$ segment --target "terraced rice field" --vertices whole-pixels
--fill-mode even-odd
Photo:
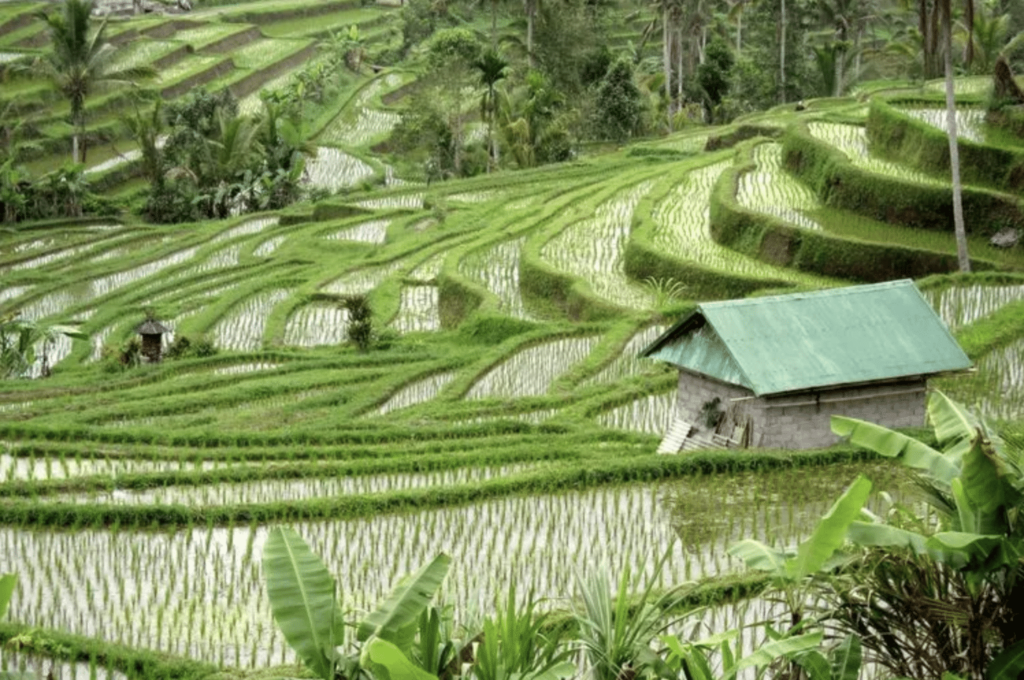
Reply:
[[[525,308],[519,284],[519,268],[525,237],[500,242],[486,249],[472,252],[460,260],[459,269],[462,274],[482,285],[498,298],[500,311],[515,318],[530,319],[530,315]]]
[[[655,227],[653,234],[653,243],[667,252],[709,268],[753,277],[814,283],[815,278],[794,271],[772,266],[718,244],[711,236],[709,202],[712,190],[719,177],[732,162],[723,161],[691,171],[671,190],[667,196],[656,204],[652,216]],[[803,223],[814,221],[801,214],[781,208],[772,214],[779,216],[787,215]],[[788,183],[792,178],[777,176],[781,169],[776,167],[770,181]],[[814,204],[806,199],[805,189],[801,186],[795,189],[807,205]],[[751,195],[748,188],[747,200],[763,205],[762,199]],[[742,178],[745,186],[756,181],[749,173]],[[773,185],[777,191],[783,187]]]
[[[311,186],[335,192],[345,187],[354,186],[373,175],[375,170],[363,160],[339,150],[328,147],[318,147],[316,156],[307,162],[304,173],[307,183]]]
[[[985,143],[985,112],[977,108],[957,108],[956,115],[957,137],[979,143]],[[925,122],[932,126],[944,131],[947,129],[945,109],[923,108],[907,108],[900,111],[914,118]]]
[[[321,134],[319,138],[322,143],[336,144],[345,147],[364,147],[387,136],[400,121],[400,114],[380,108],[377,102],[382,95],[400,86],[404,80],[400,74],[390,74],[374,80],[360,91],[353,106],[334,119]]]
[[[817,122],[811,122],[808,126],[812,135],[844,152],[854,164],[866,170],[887,176],[924,184],[939,185],[943,184],[940,180],[902,165],[881,159],[870,155],[865,128],[854,125]]]
[[[936,310],[950,329],[955,331],[997,311],[1009,303],[1024,299],[1024,285],[968,285],[964,286],[953,286],[934,291],[925,291],[924,296]]]
[[[235,308],[212,328],[211,335],[216,345],[222,349],[236,351],[254,351],[262,345],[267,317],[274,306],[288,297],[288,291],[279,289],[265,292],[247,299]]]
[[[431,400],[456,377],[456,373],[451,371],[432,375],[423,379],[419,379],[403,387],[392,395],[375,411],[374,415],[382,416],[391,412]]]
[[[391,326],[400,333],[436,331],[440,329],[440,322],[438,292],[437,286],[429,285],[403,286],[400,295],[400,304],[398,314]]]
[[[466,395],[467,400],[507,397],[524,397],[544,394],[555,379],[587,356],[597,343],[598,338],[566,338],[542,344],[522,350],[504,362],[494,367],[477,380]]]
[[[396,579],[429,559],[437,549],[452,554],[455,567],[443,587],[443,598],[460,604],[458,610],[487,607],[514,580],[523,590],[544,597],[572,591],[573,566],[582,550],[614,573],[631,564],[638,583],[653,570],[651,557],[672,551],[660,583],[664,585],[738,566],[712,546],[736,534],[764,536],[764,523],[778,512],[773,504],[752,507],[748,516],[693,552],[675,540],[672,487],[631,486],[561,494],[507,498],[464,507],[345,521],[298,522],[295,528],[325,557],[329,571],[343,582],[346,605],[364,607],[381,600]],[[18,554],[28,569],[22,591],[38,596],[35,608],[13,603],[13,616],[40,626],[59,627],[242,668],[294,661],[278,630],[268,625],[269,613],[257,566],[267,529],[246,526],[223,529],[198,528],[163,535],[124,530],[42,534],[13,530],[0,531],[3,554]],[[828,502],[816,499],[805,501],[780,534],[789,540],[808,530],[803,517],[817,518]],[[162,575],[162,589],[149,588],[130,577],[133,572]],[[62,573],[67,580],[52,591],[32,574]],[[137,616],[139,611],[160,612],[154,619]],[[496,550],[504,555],[503,561],[489,559]],[[108,615],[98,616],[94,604],[100,604]],[[757,487],[743,491],[756,499]],[[74,593],[92,593],[88,599]]]
[[[630,564],[636,590],[659,554],[670,554],[658,586],[730,574],[741,567],[724,551],[732,540],[755,536],[782,546],[800,539],[855,472],[867,470],[886,489],[903,488],[866,463],[709,477],[684,469],[683,460],[653,454],[676,409],[675,371],[637,356],[689,306],[625,274],[624,255],[640,223],[659,252],[700,268],[720,298],[737,276],[762,284],[826,285],[819,278],[753,261],[711,240],[707,204],[715,183],[734,161],[725,154],[698,158],[712,130],[702,129],[643,144],[650,153],[640,161],[626,152],[587,154],[570,164],[406,187],[371,149],[398,121],[380,97],[410,81],[406,74],[385,74],[367,82],[318,137],[319,153],[306,167],[307,184],[338,194],[318,206],[300,205],[282,212],[179,227],[144,225],[127,215],[124,224],[55,225],[25,233],[0,232],[0,316],[17,309],[29,320],[81,322],[89,340],[59,339],[47,352],[52,378],[12,381],[0,393],[0,570],[22,574],[9,618],[19,624],[79,634],[220,665],[228,672],[296,661],[270,615],[260,562],[268,531],[281,524],[297,528],[339,580],[344,608],[364,608],[381,600],[397,580],[444,549],[456,564],[441,596],[462,620],[486,611],[514,582],[521,601],[529,591],[557,608],[572,594],[581,554],[611,577]],[[1024,349],[1019,338],[983,355],[976,373],[939,382],[951,394],[1000,419],[1024,419]],[[743,176],[738,199],[745,206],[813,230],[817,197],[781,169],[778,144],[756,147],[756,170]],[[1024,279],[1002,272],[998,279],[968,278],[926,294],[957,335],[1024,299]],[[164,341],[183,336],[212,340],[219,353],[122,369],[103,357],[103,347],[125,342],[149,308],[174,329]],[[306,41],[270,36],[225,55],[189,55],[162,70],[161,88],[228,58],[243,71],[267,67]],[[811,132],[875,173],[932,183],[936,181],[870,156],[863,128],[817,121]],[[367,293],[389,346],[361,353],[346,345],[348,321],[340,297]],[[200,23],[161,41],[141,41],[122,58],[141,62],[174,44],[207,45],[249,25]],[[778,613],[758,599],[710,610],[678,631],[755,622]],[[529,278],[523,272],[572,282],[572,310]],[[100,173],[135,159],[129,151],[91,168]],[[767,115],[752,121],[781,127],[788,120]],[[231,71],[214,82],[221,87],[243,75]],[[275,90],[287,84],[287,73],[264,86]],[[685,286],[693,268],[671,272]],[[248,97],[242,109],[255,111],[259,98]]]
[[[764,143],[755,147],[754,156],[756,170],[745,173],[741,176],[737,194],[737,199],[741,205],[752,210],[777,217],[787,222],[806,229],[817,230],[821,228],[818,223],[800,212],[806,210],[813,210],[820,207],[820,203],[812,190],[801,182],[784,171],[781,162],[781,145],[773,143]]]
[[[624,272],[623,253],[632,225],[633,213],[638,202],[653,186],[653,182],[645,181],[618,193],[599,205],[592,216],[584,218],[570,225],[562,232],[545,244],[541,251],[542,257],[558,269],[574,275],[587,282],[598,296],[625,307],[649,308],[653,302],[652,294],[627,278]]]
[[[300,308],[289,317],[284,334],[284,343],[291,346],[312,347],[323,345],[341,345],[347,338],[348,312],[337,304],[314,303]]]
[[[598,416],[597,420],[600,425],[611,428],[628,430],[661,436],[667,432],[674,418],[677,396],[674,391],[670,393],[650,395],[634,400],[627,404],[615,408]]]

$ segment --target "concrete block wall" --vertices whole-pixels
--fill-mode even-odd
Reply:
[[[891,428],[923,426],[925,421],[926,381],[919,379],[892,383],[882,386],[876,385],[797,394],[765,399],[765,415],[763,435],[757,434],[754,440],[760,447],[802,449],[830,446],[839,440],[832,432],[830,420],[832,415],[840,415],[868,421]],[[817,404],[783,407],[778,406],[816,400]]]
[[[723,411],[731,410],[738,423],[749,418],[752,426],[752,444],[757,447],[799,449],[826,447],[839,440],[831,430],[830,418],[834,414],[865,420],[892,428],[923,426],[925,421],[926,383],[925,379],[914,379],[884,384],[797,393],[779,397],[751,398],[754,394],[745,388],[720,382],[689,371],[680,371],[676,414],[703,431],[707,430],[699,419],[703,405],[718,397]]]

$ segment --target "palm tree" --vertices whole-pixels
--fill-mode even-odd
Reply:
[[[951,0],[939,0],[944,44],[945,80],[947,126],[953,194],[953,211],[955,236],[957,244],[959,270],[963,272],[970,272],[970,262],[967,245],[962,200],[962,187],[960,170],[954,89],[954,78],[952,56],[952,13]]]
[[[508,64],[494,49],[487,49],[473,64],[480,74],[480,83],[487,88],[481,101],[481,116],[487,121],[489,154],[488,161],[488,173],[499,162],[499,154],[497,142],[494,136],[494,124],[498,106],[498,95],[496,87],[497,83],[506,77]]]
[[[111,87],[134,84],[136,79],[152,76],[155,72],[148,66],[118,68],[112,59],[117,49],[105,40],[106,18],[95,30],[91,25],[92,0],[65,0],[62,13],[48,14],[40,11],[37,16],[47,24],[51,40],[51,50],[37,62],[39,69],[70,102],[72,124],[74,128],[72,143],[72,159],[75,164],[86,162],[82,141],[85,131],[85,100],[92,92]]]

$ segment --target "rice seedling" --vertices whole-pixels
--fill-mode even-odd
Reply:
[[[87,244],[50,252],[31,259],[16,263],[4,268],[8,271],[18,271],[39,269],[62,260],[76,256],[89,250],[93,247],[93,244]]]
[[[215,375],[223,376],[224,375],[234,375],[245,374],[255,372],[272,370],[278,368],[280,364],[272,362],[250,362],[217,368],[211,372]]]
[[[186,270],[176,277],[188,279],[219,269],[238,266],[240,257],[241,247],[240,243],[217,251],[200,264]]]
[[[388,135],[400,121],[401,117],[398,113],[371,107],[372,101],[387,89],[393,89],[401,84],[402,78],[397,74],[391,74],[374,80],[360,91],[351,107],[342,112],[324,129],[319,138],[323,142],[355,147],[365,146]]]
[[[564,338],[527,348],[518,352],[508,359],[489,370],[472,385],[465,398],[470,400],[494,398],[517,398],[543,395],[557,378],[587,356],[600,340],[596,337]]]
[[[103,350],[109,338],[118,324],[113,324],[105,327],[99,331],[91,335],[90,340],[92,348],[88,361],[93,362],[100,360],[102,357]]]
[[[740,567],[713,542],[706,547],[676,541],[676,514],[668,486],[631,485],[547,495],[515,496],[471,505],[410,513],[378,515],[368,519],[296,523],[294,527],[326,561],[328,570],[344,584],[345,607],[365,608],[382,600],[397,578],[442,550],[453,557],[453,566],[440,597],[455,606],[457,621],[469,612],[484,610],[514,582],[521,597],[530,592],[540,598],[559,597],[570,591],[580,554],[618,574],[628,563],[638,579],[653,577],[653,563],[647,556],[671,552],[658,586],[733,570]],[[0,569],[9,570],[16,555],[24,580],[10,612],[13,620],[34,626],[53,627],[239,667],[259,667],[293,661],[292,653],[275,627],[267,625],[271,615],[257,562],[270,527],[244,526],[229,528],[199,527],[159,533],[119,530],[84,530],[48,533],[6,528],[0,530]],[[761,526],[752,535],[766,537],[762,522],[778,513],[779,504],[762,502],[745,521]],[[715,496],[718,477],[685,483],[693,492]],[[785,533],[788,541],[797,540],[811,528],[795,525]],[[164,631],[153,629],[156,612],[162,612]],[[751,491],[759,499],[770,497],[763,491]],[[161,588],[151,587],[156,574],[161,580]]]
[[[161,57],[179,47],[178,43],[141,39],[136,39],[118,48],[112,59],[112,63],[117,70],[129,69],[149,65]]]
[[[95,662],[72,662],[51,658],[41,654],[5,650],[5,654],[0,659],[0,673],[8,677],[43,678],[58,680],[128,680],[128,676],[121,672],[99,665]]]
[[[263,258],[271,256],[280,246],[285,241],[286,237],[284,236],[276,236],[278,237],[273,237],[263,242],[253,250],[253,256]]]
[[[176,461],[163,461],[136,459],[118,457],[104,458],[91,458],[44,455],[36,456],[16,456],[3,452],[0,456],[0,481],[6,482],[19,481],[39,481],[60,480],[78,477],[103,475],[115,478],[119,475],[152,472],[167,472],[179,470],[209,470],[221,467],[225,464],[219,461],[202,461],[190,462],[183,459]]]
[[[279,222],[279,217],[264,217],[248,220],[219,234],[210,241],[211,245],[242,236],[252,235],[258,233],[271,226],[276,226]]]
[[[673,136],[657,144],[658,148],[665,148],[687,153],[697,153],[701,151],[706,147],[708,136],[706,133],[696,134],[688,133],[686,134]]]
[[[378,266],[361,269],[349,273],[324,285],[323,290],[329,293],[344,295],[367,293],[375,288],[394,272],[402,268],[403,263],[400,261]]]
[[[0,305],[9,300],[15,300],[28,292],[32,289],[32,286],[15,286],[11,287],[0,289]]]
[[[253,40],[231,51],[231,57],[237,68],[251,70],[258,70],[274,64],[304,46],[308,42],[302,41],[279,39],[265,39]]]
[[[389,134],[400,121],[400,115],[393,112],[370,108],[365,106],[359,106],[355,120],[345,120],[340,116],[327,127],[319,138],[323,142],[356,147],[364,146]]]
[[[853,164],[866,170],[880,174],[925,184],[941,185],[943,182],[911,168],[877,158],[870,154],[866,132],[863,127],[852,125],[818,122],[812,122],[807,126],[813,136],[835,147],[847,155]]]
[[[954,79],[954,93],[957,95],[967,95],[986,94],[991,88],[993,79],[989,76],[961,76]],[[945,81],[942,79],[925,82],[925,88],[931,91],[945,93]]]
[[[248,298],[241,304],[234,307],[211,329],[210,334],[215,345],[222,349],[236,351],[254,351],[261,347],[267,319],[275,305],[287,299],[291,293],[287,290],[277,289],[263,292]]]
[[[403,387],[393,394],[375,411],[371,415],[385,415],[391,412],[431,400],[456,377],[456,372],[450,371],[432,375],[413,382]]]
[[[757,166],[756,171],[746,173],[741,176],[737,193],[737,199],[740,204],[752,210],[777,217],[802,228],[813,230],[820,230],[820,225],[800,211],[813,210],[820,207],[820,202],[812,190],[801,182],[784,171],[782,167],[782,152],[781,145],[774,143],[758,144],[754,151],[754,159]]]
[[[936,386],[951,398],[977,411],[987,419],[1011,421],[1024,417],[1024,339],[1019,339],[1007,345],[991,351],[976,362],[974,373],[935,380]]]
[[[1024,285],[1014,286],[992,286],[973,284],[975,285],[954,286],[938,290],[923,291],[924,298],[933,306],[950,329],[955,331],[979,319],[990,315],[1010,303],[1024,298]]]
[[[985,111],[978,108],[957,108],[956,113],[957,137],[984,144],[985,138]],[[905,114],[922,121],[945,132],[946,128],[946,110],[935,108],[906,108],[900,110]]]
[[[621,354],[596,374],[582,383],[584,385],[602,384],[617,381],[645,373],[653,373],[661,370],[656,364],[648,359],[640,358],[639,353],[648,346],[666,330],[666,326],[654,325],[641,330],[632,336],[623,349]]]
[[[384,244],[387,238],[387,230],[392,221],[389,219],[381,219],[379,220],[373,220],[343,229],[326,236],[327,239],[332,240],[353,241],[377,244]]]
[[[190,28],[179,30],[175,33],[173,37],[176,42],[187,43],[196,47],[207,44],[241,29],[237,25],[218,23],[203,23]]]
[[[597,295],[618,304],[631,308],[651,308],[654,301],[651,293],[625,276],[623,254],[632,226],[633,213],[637,204],[653,187],[653,181],[644,181],[625,190],[599,205],[592,216],[573,223],[542,247],[541,256],[557,268],[585,280]]]
[[[342,188],[354,186],[365,179],[373,175],[374,171],[370,165],[358,158],[340,150],[328,147],[318,147],[316,157],[307,161],[304,173],[305,180],[310,186],[326,189],[332,192],[336,192]]]
[[[397,332],[402,333],[432,331],[440,330],[440,317],[437,285],[408,285],[402,287],[400,297],[400,304],[398,313],[391,325]]]
[[[309,347],[324,345],[338,345],[346,341],[347,337],[348,311],[336,304],[313,303],[299,308],[289,318],[285,326],[284,341],[286,345]]]
[[[452,424],[460,426],[465,425],[472,425],[503,420],[511,420],[536,424],[542,423],[559,414],[561,410],[554,408],[549,409],[541,409],[532,411],[511,413],[496,415],[482,415],[477,417],[453,421]]]
[[[670,393],[650,395],[637,399],[601,414],[597,418],[598,423],[605,427],[640,432],[660,436],[667,432],[675,416],[676,402],[676,391]]]
[[[666,197],[655,205],[652,216],[655,227],[652,236],[653,243],[667,252],[709,268],[731,273],[773,279],[797,281],[814,285],[819,279],[791,269],[776,267],[739,253],[716,242],[711,235],[709,203],[712,190],[719,176],[730,164],[729,160],[703,167],[686,174],[682,181],[671,190]]]
[[[91,297],[100,297],[123,287],[154,275],[164,270],[184,263],[194,258],[198,248],[192,247],[174,253],[159,260],[149,262],[126,271],[117,272],[94,280],[89,284]]]
[[[412,193],[364,200],[356,202],[356,206],[373,209],[422,209],[424,196],[422,193]]]
[[[23,318],[36,321],[64,314],[68,309],[82,303],[88,302],[93,296],[86,285],[74,285],[49,293],[21,307],[20,311]]]
[[[504,195],[503,193],[495,190],[484,190],[486,191],[464,192],[453,194],[446,196],[447,200],[452,201],[466,203],[478,203],[492,200]]]
[[[192,54],[186,57],[164,69],[159,72],[156,79],[161,85],[168,85],[181,80],[191,74],[199,72],[212,66],[219,62],[223,57],[215,55],[205,56]]]
[[[519,282],[519,266],[525,237],[500,242],[486,249],[474,251],[461,258],[458,265],[460,273],[482,285],[498,298],[499,309],[504,313],[517,318],[530,320],[532,316],[525,310]]]
[[[407,277],[411,281],[422,283],[434,283],[441,272],[444,260],[448,253],[443,251],[432,256],[414,269]]]
[[[421,473],[396,473],[283,480],[267,480],[209,485],[195,485],[167,486],[143,490],[121,490],[92,494],[58,494],[40,497],[41,502],[86,504],[103,503],[126,505],[181,504],[192,507],[247,504],[261,504],[286,501],[294,501],[359,494],[375,494],[431,487],[459,485],[484,481],[530,470],[537,465],[517,464],[494,467],[467,467]]]

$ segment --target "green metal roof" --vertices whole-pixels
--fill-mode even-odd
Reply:
[[[860,383],[967,369],[971,364],[946,327],[910,279],[891,282],[788,295],[704,303],[660,337],[641,354],[752,390],[757,396],[854,383]]]

